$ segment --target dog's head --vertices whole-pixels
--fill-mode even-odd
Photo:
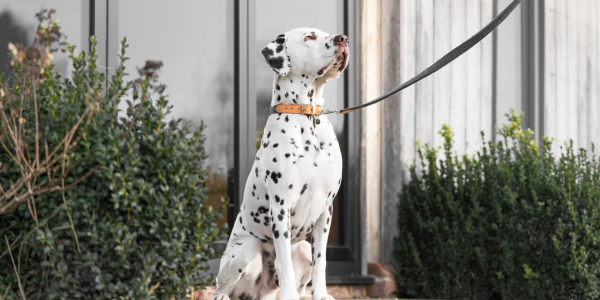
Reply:
[[[295,72],[320,77],[337,78],[342,71],[346,68],[349,60],[348,39],[345,35],[331,35],[317,29],[305,28],[297,28],[279,36],[265,47],[262,52],[268,65],[272,68],[272,70],[282,76],[286,76],[291,72]]]

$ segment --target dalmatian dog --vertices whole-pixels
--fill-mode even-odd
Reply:
[[[288,300],[311,296],[303,294],[307,285],[312,278],[312,298],[316,300],[334,300],[327,292],[325,277],[327,241],[333,213],[332,203],[338,191],[342,178],[342,158],[339,145],[333,128],[325,115],[316,117],[308,115],[272,113],[268,119],[260,146],[246,184],[240,211],[235,221],[227,247],[221,260],[216,290],[211,300],[241,299],[245,300],[278,298]],[[344,35],[332,35],[316,29],[298,28],[278,36],[261,51],[268,65],[274,71],[273,92],[271,106],[283,104],[324,105],[323,90],[328,80],[338,77],[348,64],[348,38]],[[307,240],[313,238],[312,248]]]

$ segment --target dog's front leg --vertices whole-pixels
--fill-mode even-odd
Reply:
[[[330,204],[325,212],[321,214],[316,223],[314,228],[313,235],[314,240],[313,243],[313,260],[312,283],[312,288],[313,300],[333,300],[334,298],[327,293],[325,276],[326,264],[326,253],[327,243],[331,222],[333,206]]]
[[[276,253],[277,265],[277,269],[279,280],[279,285],[281,289],[280,296],[280,300],[291,300],[300,299],[295,284],[296,280],[292,262],[291,252],[290,221],[289,206],[291,201],[280,196],[281,194],[271,193],[271,198],[270,211],[272,219],[272,226],[273,240]]]
[[[291,184],[291,180],[294,175],[294,169],[292,162],[284,160],[283,154],[275,151],[265,151],[265,157],[276,157],[263,166],[270,204],[270,211],[272,236],[276,254],[278,278],[279,276],[280,296],[280,300],[291,300],[300,299],[295,284],[296,282],[291,253],[290,210],[292,203],[291,194],[293,185]],[[281,145],[278,150],[285,150],[285,146]],[[273,148],[278,147],[276,143]]]

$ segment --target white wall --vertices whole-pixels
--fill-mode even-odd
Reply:
[[[596,145],[600,144],[600,121],[598,117],[600,110],[599,92],[599,58],[600,20],[597,16],[600,11],[600,3],[595,0],[578,0],[574,1],[546,0],[544,9],[545,17],[545,26],[544,37],[545,41],[544,66],[544,127],[546,136],[554,137],[554,147],[555,153],[559,153],[559,148],[572,139],[574,148],[583,148],[590,151],[592,142]]]
[[[523,80],[522,75],[522,36],[521,17],[523,5],[519,5],[505,20],[497,29],[496,76],[496,108],[495,112],[496,118],[496,125],[500,126],[508,121],[504,114],[509,113],[511,108],[517,113],[522,112],[522,84]],[[510,4],[514,0],[497,0],[497,11],[500,12]]]

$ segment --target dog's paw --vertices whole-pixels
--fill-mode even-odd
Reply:
[[[219,293],[220,294],[213,294],[213,297],[212,295],[211,300],[230,300],[229,296],[228,295]]]
[[[291,291],[288,293],[281,293],[279,299],[282,300],[299,300],[301,299],[299,295],[296,291]]]
[[[326,295],[322,297],[314,297],[313,295],[313,300],[335,300],[335,298],[330,295]]]

